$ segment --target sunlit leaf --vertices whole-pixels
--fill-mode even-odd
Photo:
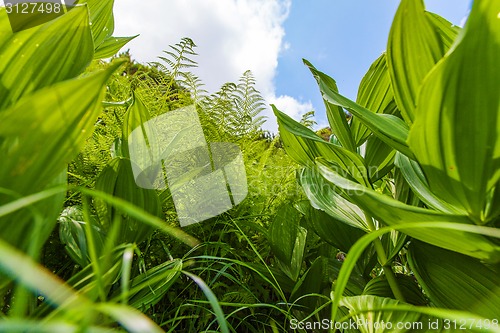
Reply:
[[[475,3],[463,34],[450,53],[436,67],[424,82],[418,101],[417,116],[409,138],[409,143],[427,178],[431,190],[443,200],[466,211],[476,223],[483,224],[498,217],[498,210],[492,212],[491,208],[497,206],[499,202],[491,203],[492,193],[500,182],[500,137],[497,132],[500,127],[500,94],[494,92],[500,91],[500,63],[497,58],[500,53],[500,29],[497,14],[500,10],[500,2],[496,0],[489,0]]]
[[[154,322],[148,317],[144,314],[135,309],[129,307],[121,304],[109,303],[100,303],[96,305],[96,309],[101,312],[108,315],[118,322],[123,327],[130,333],[141,333],[145,332],[152,333],[163,333],[164,331]]]
[[[104,85],[111,74],[118,68],[121,63],[116,62],[105,70],[96,74],[81,79],[66,81],[38,91],[34,94],[22,100],[11,108],[0,114],[0,140],[0,178],[3,182],[4,187],[15,189],[19,193],[28,194],[41,189],[52,179],[63,170],[80,149],[87,138],[91,135],[94,128],[94,123],[101,109],[100,103],[104,94]]]
[[[135,180],[130,160],[118,157],[109,162],[97,178],[95,187],[96,189],[123,199],[135,205],[140,207],[145,211],[155,216],[162,216],[161,205],[159,201],[158,195],[155,190],[142,188],[138,186]],[[121,212],[97,197],[94,201],[103,228],[106,232],[110,229],[112,224],[119,223],[118,243],[142,242],[153,230],[150,226],[128,216],[123,216]]]
[[[414,156],[406,143],[408,135],[408,126],[404,121],[394,115],[386,114],[381,114],[375,113],[363,107],[332,90],[326,82],[320,81],[320,89],[324,99],[329,101],[329,102],[346,108],[353,116],[358,117],[359,121],[369,128],[373,133],[375,135],[391,147],[410,157]]]
[[[435,27],[426,14],[422,0],[402,0],[397,11],[391,27],[387,48],[387,56],[388,66],[396,102],[406,123],[411,124],[418,113],[415,110],[417,97],[422,81],[435,64],[444,56],[445,49]]]
[[[438,306],[447,308],[470,311],[486,318],[496,318],[500,312],[500,290],[498,273],[483,264],[479,260],[457,253],[445,250],[424,243],[413,241],[408,252],[409,263],[419,283],[433,303]]]
[[[130,41],[137,37],[137,35],[130,37],[107,37],[97,49],[95,50],[94,59],[101,59],[110,57],[114,55],[124,46]]]
[[[356,101],[359,105],[375,113],[394,114],[398,111],[394,99],[394,94],[392,90],[392,85],[387,67],[387,58],[385,52],[371,65],[368,71],[363,78],[360,84]],[[361,145],[372,132],[356,117],[351,120],[351,130],[357,146]]]
[[[309,207],[306,211],[306,219],[312,228],[323,240],[344,252],[347,253],[352,245],[362,236],[365,235],[363,231],[337,219],[331,216],[322,210],[313,208],[309,204]],[[303,177],[300,178],[303,186],[307,187],[309,186],[303,182],[305,181]],[[333,205],[335,202],[333,199],[332,201]],[[335,210],[334,206],[331,210]],[[339,211],[338,214],[342,214]]]
[[[406,181],[415,194],[430,208],[447,213],[452,213],[462,215],[466,215],[466,212],[458,207],[454,206],[443,200],[432,192],[429,187],[428,182],[419,165],[416,161],[411,160],[405,156],[398,153],[396,156],[395,163]]]
[[[340,142],[341,146],[350,151],[356,152],[356,146],[351,131],[346,118],[346,114],[342,108],[325,100],[324,101],[327,118],[333,133]],[[327,83],[331,89],[338,92],[338,89],[335,80],[327,75],[319,71],[307,60],[303,59],[304,64],[307,66],[319,84],[322,81]]]
[[[340,305],[348,308],[353,321],[364,324],[357,326],[360,332],[365,333],[378,333],[394,331],[401,332],[407,332],[422,331],[418,329],[413,330],[413,325],[423,319],[423,315],[406,311],[398,311],[384,310],[384,307],[396,307],[400,302],[390,298],[386,298],[369,295],[345,297],[340,300]],[[402,322],[402,325],[409,325],[407,329],[401,329],[395,330],[397,327],[386,327],[389,325],[395,325]],[[423,322],[427,323],[427,318]]]
[[[114,23],[113,10],[114,0],[86,0],[90,14],[90,20],[92,23],[92,31],[94,43],[95,47],[100,47],[105,40],[113,34],[114,30]]]
[[[407,205],[388,196],[367,188],[343,177],[333,170],[328,162],[318,159],[318,166],[323,177],[337,186],[350,193],[350,199],[370,215],[387,225],[402,225],[417,222],[422,224],[435,222],[439,222],[472,224],[472,221],[466,216],[447,214],[432,210]],[[410,236],[429,243],[438,246],[481,259],[496,262],[500,261],[500,246],[483,236],[452,230],[436,230],[429,224],[429,228],[416,230],[404,231]]]
[[[87,7],[81,6],[56,19],[36,27],[16,33],[12,33],[7,15],[4,8],[0,8],[0,73],[2,73],[0,88],[0,111],[16,102],[22,97],[42,88],[61,81],[76,77],[87,67],[93,57],[93,45]],[[82,89],[74,87],[72,92],[77,93],[76,89]]]
[[[341,194],[338,188],[326,181],[316,169],[310,168],[305,168],[300,172],[299,177],[300,182],[305,193],[314,208],[322,210],[337,220],[348,225],[365,231],[369,230],[363,211],[356,205],[352,203]]]
[[[321,156],[337,164],[347,173],[352,177],[361,183],[368,185],[370,184],[368,178],[367,171],[362,157],[357,154],[339,146],[325,141],[308,128],[295,121],[291,118],[277,109],[273,106],[274,112],[278,120],[280,135],[288,155],[297,162],[305,166],[314,166],[314,159]]]

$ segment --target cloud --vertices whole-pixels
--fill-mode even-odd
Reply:
[[[150,0],[140,5],[135,1],[129,0],[115,1],[115,35],[120,36],[142,34],[128,45],[134,58],[141,62],[155,61],[169,46],[180,41],[182,37],[190,37],[197,45],[196,51],[200,54],[196,59],[200,66],[194,71],[202,80],[210,92],[216,92],[224,82],[235,82],[248,69],[252,71],[257,81],[257,87],[269,103],[285,103],[292,115],[300,115],[301,110],[307,108],[311,109],[310,104],[304,104],[289,96],[276,96],[274,82],[277,72],[279,53],[291,46],[283,41],[285,34],[283,24],[289,13],[291,0]],[[269,124],[265,128],[276,131],[274,116],[270,116],[270,112],[266,112]]]
[[[287,114],[296,120],[300,120],[303,114],[314,109],[311,101],[302,102],[290,96],[286,95],[281,95],[279,96],[269,96],[266,98],[269,103],[275,105],[277,109]],[[276,125],[274,121],[264,125],[264,128],[271,131],[276,131]],[[266,114],[265,115],[269,118],[274,119],[274,115],[272,115],[272,112],[266,110]]]
[[[300,119],[302,115],[309,111],[313,110],[313,106],[310,101],[304,102],[299,101],[291,96],[285,95],[278,96],[272,96],[267,99],[273,104],[281,111],[287,114],[295,119]]]

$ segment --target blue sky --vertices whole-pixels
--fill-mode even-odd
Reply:
[[[391,22],[399,4],[398,0],[186,0],[148,0],[148,6],[138,6],[135,0],[117,0],[115,4],[116,36],[142,34],[129,44],[133,57],[142,62],[153,61],[170,45],[179,42],[182,37],[191,37],[197,45],[199,67],[196,71],[210,92],[215,92],[225,82],[238,80],[243,72],[250,68],[256,78],[258,87],[268,103],[273,103],[296,119],[300,119],[302,114],[312,109],[316,111],[318,126],[327,126],[323,104],[315,82],[302,62],[302,58],[308,59],[319,69],[336,79],[340,92],[350,98],[355,99],[359,82],[370,65],[385,49]],[[460,24],[470,6],[470,0],[426,0],[426,8],[443,16],[455,24]],[[265,128],[276,132],[276,122],[269,109],[264,113],[269,119]]]
[[[336,80],[341,93],[347,97],[355,100],[359,83],[372,62],[386,49],[386,44],[392,19],[397,9],[399,1],[391,0],[379,1],[297,0],[292,2],[288,17],[284,24],[285,34],[285,43],[289,43],[290,47],[280,55],[277,75],[275,79],[277,94],[288,94],[302,100],[310,99],[320,121],[325,121],[322,100],[315,81],[302,63],[302,58],[306,58],[317,68],[331,76]],[[427,10],[440,14],[456,25],[460,24],[469,7],[470,0],[426,0]]]

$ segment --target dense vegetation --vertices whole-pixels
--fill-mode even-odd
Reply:
[[[466,26],[462,29],[425,10],[422,1],[402,0],[390,33],[386,52],[376,59],[361,82],[356,103],[340,95],[333,79],[305,60],[322,93],[330,128],[315,132],[310,112],[299,123],[273,107],[279,126],[278,136],[262,131],[264,103],[251,72],[244,72],[237,83],[226,83],[215,93],[207,92],[192,70],[196,65],[196,44],[187,37],[167,48],[155,64],[137,64],[127,52],[115,55],[132,37],[113,38],[113,1],[89,0],[56,19],[13,33],[5,9],[0,9],[0,249],[1,332],[290,332],[331,331],[354,332],[469,331],[500,332],[500,231],[500,137],[500,35],[500,0],[476,0]],[[206,141],[236,143],[242,151],[248,186],[247,198],[231,210],[203,222],[180,229],[170,188],[149,189],[136,186],[128,143],[132,132],[154,117],[194,104]]]

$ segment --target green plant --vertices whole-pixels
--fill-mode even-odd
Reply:
[[[341,323],[353,319],[366,319],[370,316],[379,321],[427,322],[429,318],[439,318],[442,325],[458,319],[465,322],[469,331],[499,331],[500,293],[498,282],[500,255],[499,169],[500,145],[499,137],[500,85],[499,47],[500,29],[498,18],[500,0],[475,1],[470,16],[464,29],[456,27],[437,15],[425,11],[422,0],[402,0],[393,22],[386,52],[374,62],[360,84],[357,102],[351,101],[339,94],[334,80],[304,60],[317,81],[324,100],[330,126],[335,137],[326,142],[313,132],[274,108],[284,146],[289,156],[304,167],[298,178],[312,206],[321,209],[333,218],[315,221],[314,229],[320,237],[340,248],[338,235],[346,232],[351,236],[347,256],[332,291],[331,306],[331,319]],[[379,262],[365,281],[364,292],[349,296],[345,288],[356,263],[370,244],[374,247]],[[346,225],[358,229],[357,234],[346,229]],[[346,119],[344,108],[353,116],[351,120]],[[407,278],[414,276],[418,284]],[[361,332],[371,329],[360,327]]]
[[[140,221],[182,238],[188,236],[123,199],[142,204],[129,196],[110,195],[106,185],[102,185],[103,192],[83,188],[70,188],[82,193],[83,208],[67,207],[60,217],[62,239],[66,241],[71,256],[83,269],[73,274],[66,283],[37,263],[40,257],[42,247],[54,228],[65,201],[67,165],[78,153],[93,132],[95,123],[101,112],[106,83],[124,61],[101,64],[102,70],[88,71],[91,61],[114,55],[130,38],[112,38],[114,23],[112,13],[113,1],[89,1],[85,4],[76,6],[58,18],[35,27],[12,33],[4,7],[0,9],[0,50],[2,81],[0,92],[0,181],[0,275],[3,317],[0,323],[0,330],[9,332],[32,331],[101,331],[119,324],[129,331],[162,331],[151,320],[126,303],[130,301],[132,306],[157,302],[155,298],[143,293],[151,287],[161,290],[169,287],[168,282],[176,278],[182,264],[177,260],[130,278],[130,272],[135,246],[127,243],[134,241],[120,226],[117,210],[124,213],[138,225]],[[92,218],[87,196],[92,196],[102,201],[102,214],[117,223],[106,229]],[[111,283],[121,276],[121,288],[109,294]],[[104,183],[112,183],[114,179],[111,175]],[[122,238],[118,245],[114,241],[117,236]],[[148,278],[145,284],[144,273]]]

